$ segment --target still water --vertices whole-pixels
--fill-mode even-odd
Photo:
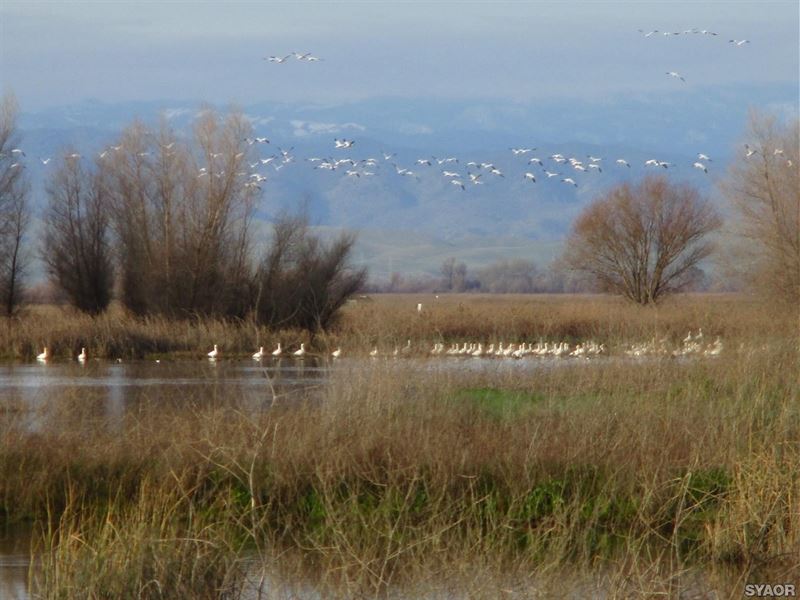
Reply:
[[[576,362],[562,359],[500,360],[451,357],[396,360],[390,357],[375,359],[345,358],[333,361],[308,356],[302,360],[285,359],[202,361],[149,361],[115,362],[92,360],[83,365],[77,362],[0,364],[0,414],[32,432],[64,419],[82,419],[88,413],[112,427],[127,414],[154,405],[184,403],[216,405],[232,405],[251,410],[267,410],[276,399],[283,403],[310,397],[322,391],[335,373],[347,374],[372,369],[378,365],[410,368],[416,373],[449,371],[498,373],[565,366]],[[30,560],[30,532],[23,529],[0,529],[0,600],[28,599],[28,567]]]

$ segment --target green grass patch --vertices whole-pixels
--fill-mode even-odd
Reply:
[[[514,418],[528,414],[534,410],[538,404],[544,401],[545,396],[538,392],[492,388],[468,388],[458,392],[457,401],[469,403],[488,416],[497,419],[503,419]]]

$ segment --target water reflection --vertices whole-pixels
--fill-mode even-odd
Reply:
[[[30,530],[23,528],[0,528],[0,598],[4,600],[23,600],[28,598],[28,582],[27,578],[29,561],[30,545]]]
[[[178,361],[113,363],[101,361],[91,361],[87,363],[12,364],[0,365],[0,407],[7,413],[17,413],[19,417],[28,419],[27,426],[35,430],[42,424],[37,421],[42,412],[48,412],[62,402],[80,400],[83,414],[89,413],[111,422],[121,419],[127,411],[135,410],[144,403],[180,403],[188,400],[210,404],[230,403],[255,409],[271,404],[274,394],[282,398],[318,387],[328,379],[329,366],[309,357],[304,360],[239,361]]]

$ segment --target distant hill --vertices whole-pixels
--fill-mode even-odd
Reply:
[[[262,157],[288,149],[294,158],[277,171],[270,165],[256,170],[268,177],[257,216],[266,223],[283,209],[305,206],[314,225],[328,232],[347,228],[361,233],[356,260],[369,266],[377,276],[393,272],[434,273],[444,259],[451,255],[475,265],[513,256],[549,261],[576,214],[598,193],[621,180],[637,179],[648,172],[661,172],[710,192],[723,173],[745,126],[748,105],[767,106],[790,112],[797,102],[794,86],[775,86],[711,88],[667,95],[616,98],[600,105],[576,99],[533,103],[456,101],[394,98],[337,105],[258,104],[241,108],[253,121],[256,134],[269,136],[271,143],[259,146]],[[161,113],[178,131],[187,131],[202,103],[164,101],[145,103],[102,104],[94,101],[21,115],[20,124],[37,206],[42,204],[47,168],[37,160],[71,145],[87,156],[113,141],[121,129],[135,118],[154,123]],[[333,172],[314,169],[309,157],[376,159],[376,166],[343,166]],[[590,164],[589,156],[601,157],[601,171],[580,172],[547,157],[558,153]],[[691,167],[699,151],[712,156],[708,174]],[[494,164],[504,176],[492,175],[487,168],[467,167],[469,161]],[[333,137],[356,140],[349,150],[334,149]],[[643,165],[650,157],[673,164],[668,170]],[[451,183],[442,170],[457,172],[466,189]],[[511,147],[536,147],[535,151],[514,156]],[[437,164],[435,158],[458,157],[458,163]],[[480,185],[471,184],[466,173],[480,174]],[[398,175],[397,168],[411,169],[415,176]],[[527,162],[533,156],[543,159],[544,167]],[[621,156],[631,164],[631,168],[614,164]],[[525,171],[535,174],[536,184],[522,177]],[[560,181],[566,176],[575,179],[577,188]],[[431,166],[414,164],[417,159],[430,159]],[[359,171],[359,177],[345,175],[347,169]],[[548,179],[543,169],[560,174]]]

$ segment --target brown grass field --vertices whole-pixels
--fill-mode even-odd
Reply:
[[[673,297],[656,307],[640,307],[615,297],[599,295],[499,295],[477,294],[388,294],[357,298],[345,307],[338,323],[331,331],[314,336],[298,330],[270,331],[249,321],[231,322],[216,319],[172,320],[159,317],[133,318],[116,306],[96,319],[58,306],[34,306],[15,319],[0,323],[0,360],[31,360],[47,345],[57,359],[75,357],[85,346],[90,356],[105,358],[142,358],[150,356],[201,357],[216,343],[225,354],[235,357],[248,355],[262,345],[268,347],[281,341],[285,347],[296,348],[303,341],[321,355],[341,345],[346,355],[365,355],[375,346],[386,352],[411,340],[416,353],[425,354],[435,342],[503,342],[567,341],[573,344],[590,338],[611,347],[665,337],[678,344],[688,331],[702,327],[708,340],[718,336],[730,344],[749,344],[796,335],[800,328],[800,311],[791,307],[775,306],[749,297],[730,294],[691,294]],[[423,312],[417,313],[417,303],[423,303]]]
[[[592,338],[614,348],[664,335],[678,343],[690,328],[724,339],[725,351],[715,358],[570,361],[555,369],[476,371],[419,369],[420,361],[363,361],[334,372],[328,386],[290,402],[273,402],[265,385],[265,410],[174,391],[171,397],[156,396],[116,423],[87,409],[86,393],[63,393],[41,408],[36,431],[22,425],[29,416],[7,407],[0,414],[0,516],[7,523],[32,522],[39,565],[31,570],[32,585],[41,598],[253,598],[307,597],[310,588],[326,598],[533,598],[602,595],[609,598],[741,597],[745,582],[800,582],[800,368],[797,315],[735,296],[683,296],[655,309],[636,308],[607,297],[408,296],[377,297],[349,305],[336,331],[315,338],[317,352],[339,345],[353,355],[365,355],[374,344],[387,349],[411,339],[420,357],[436,341],[575,341]],[[200,356],[212,342],[233,354],[279,340],[293,344],[292,332],[261,332],[244,324],[140,322],[117,315],[92,320],[40,308],[4,331],[5,347],[21,358],[48,342],[63,356],[84,344],[97,355],[164,353]]]

